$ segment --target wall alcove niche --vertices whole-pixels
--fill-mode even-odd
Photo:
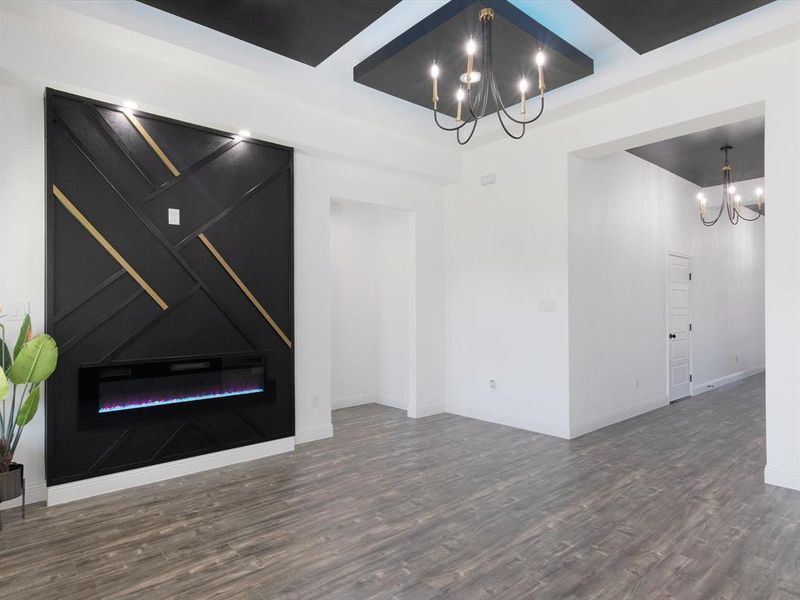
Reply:
[[[60,364],[47,386],[47,481],[50,486],[294,435],[293,296],[293,150],[49,89],[46,94],[47,202],[47,329],[60,345]],[[113,381],[114,398],[102,400],[105,382],[125,376],[136,382],[125,391]],[[188,386],[181,394],[166,388],[177,380]]]

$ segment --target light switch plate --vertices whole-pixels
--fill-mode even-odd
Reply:
[[[548,300],[539,300],[538,304],[538,308],[539,312],[558,312],[558,300],[552,300],[546,299]]]
[[[168,225],[180,225],[180,209],[174,208],[168,208]]]
[[[25,315],[30,313],[30,309],[29,304],[11,303],[0,308],[0,314],[3,314],[5,320],[10,322],[23,320]]]
[[[481,176],[481,182],[480,182],[482,186],[494,184],[496,180],[496,174],[494,173],[490,173]]]

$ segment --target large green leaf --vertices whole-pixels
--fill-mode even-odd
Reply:
[[[13,361],[12,356],[4,340],[0,340],[0,367],[7,371],[10,367]]]
[[[16,424],[18,427],[22,427],[28,424],[32,420],[36,413],[39,405],[40,395],[40,388],[37,384],[31,391],[23,402],[17,414],[16,420]]]
[[[4,399],[8,392],[8,382],[4,370],[0,367],[0,400]]]
[[[40,334],[25,344],[21,349],[8,373],[8,377],[14,384],[38,383],[48,378],[55,369],[58,355],[58,350],[55,340],[47,334]]]
[[[26,315],[23,321],[19,334],[17,341],[14,348],[14,360],[18,356],[22,348],[27,341],[30,334],[31,328],[31,322],[30,315]]]

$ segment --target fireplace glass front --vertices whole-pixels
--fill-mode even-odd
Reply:
[[[239,399],[249,396],[264,395],[266,388],[264,356],[259,355],[250,356],[210,357],[142,362],[123,364],[87,366],[81,368],[80,379],[82,402],[89,412],[98,415],[127,412],[141,412],[146,410],[177,405],[201,404]]]

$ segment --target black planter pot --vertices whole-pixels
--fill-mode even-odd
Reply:
[[[2,502],[22,496],[22,516],[25,517],[25,496],[24,473],[24,468],[22,464],[12,463],[8,471],[0,472],[0,502]],[[2,529],[2,517],[0,511],[0,529]]]

